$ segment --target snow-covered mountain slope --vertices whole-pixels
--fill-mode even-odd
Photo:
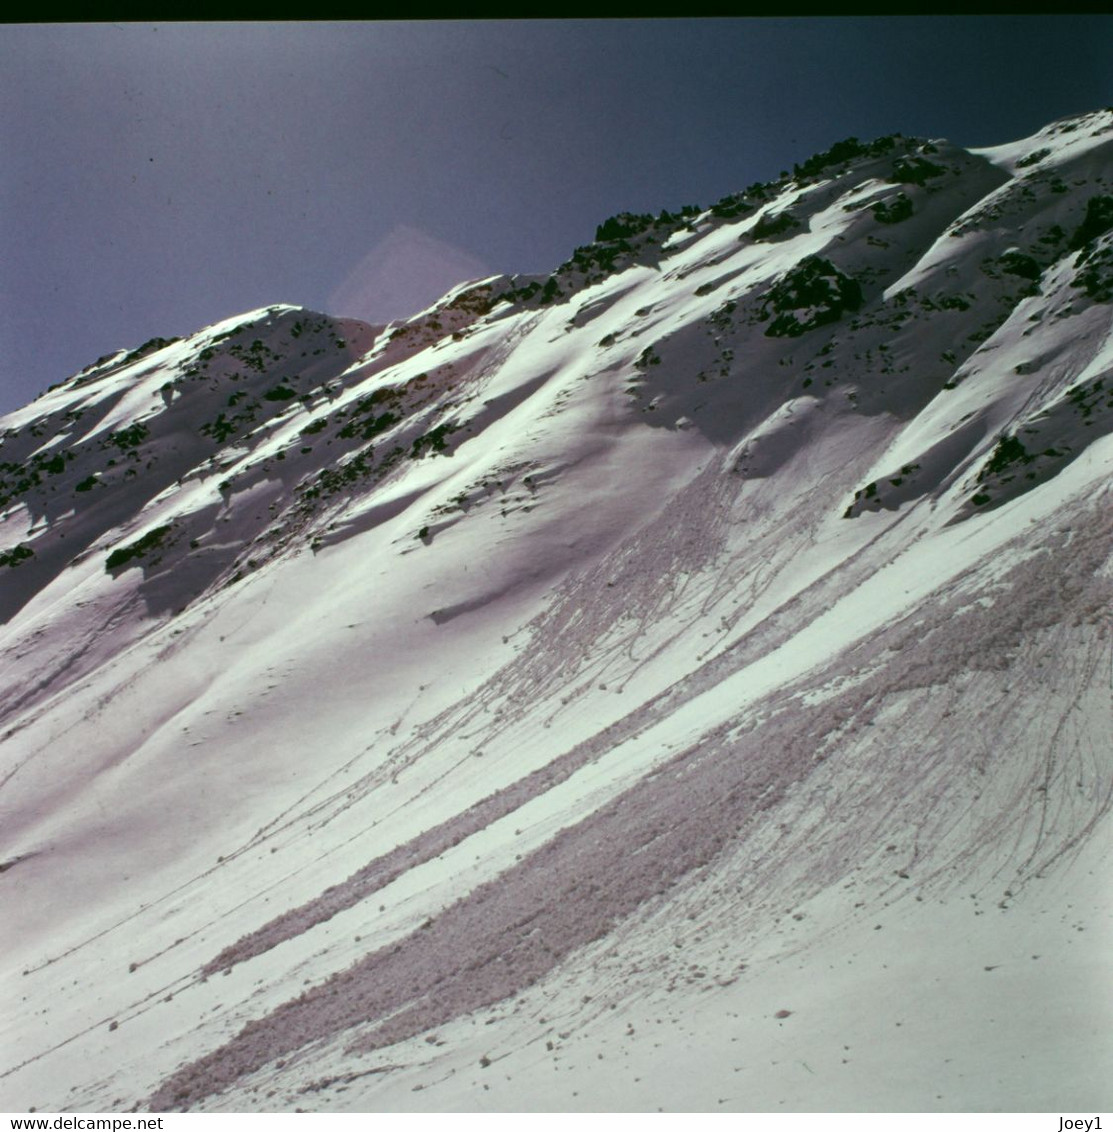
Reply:
[[[14,1109],[374,1109],[1099,1110],[1111,1106],[1110,803],[1113,798],[1113,110],[1056,123],[1025,141],[981,151],[899,137],[846,143],[707,209],[612,218],[551,277],[497,277],[462,286],[408,322],[379,328],[282,305],[106,358],[0,422],[0,881],[6,906],[0,1096]]]

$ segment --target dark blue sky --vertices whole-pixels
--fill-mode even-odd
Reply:
[[[705,205],[852,135],[867,138],[898,131],[979,146],[1014,140],[1057,118],[1113,104],[1113,16],[944,17],[691,20],[366,23],[6,25],[0,29],[0,411],[11,410],[109,350],[179,333],[254,307],[282,301],[384,321],[411,312],[460,278],[501,271],[550,271],[613,212]]]

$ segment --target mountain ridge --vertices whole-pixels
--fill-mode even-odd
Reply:
[[[0,607],[3,881],[20,918],[9,947],[10,1035],[27,1051],[0,1078],[18,1107],[319,1108],[521,1107],[610,1108],[773,1106],[852,1109],[1104,1107],[1099,1066],[1113,1029],[1078,981],[1104,961],[1074,926],[1108,925],[1113,905],[1094,883],[1113,794],[1108,624],[1111,572],[1113,110],[1056,122],[1019,143],[967,151],[937,139],[845,139],[780,178],[701,209],[612,217],[554,273],[466,282],[409,320],[378,327],[279,304],[103,358],[0,423]],[[933,941],[938,979],[963,987],[971,949],[1004,955],[1013,1005],[972,983],[990,1021],[934,1007],[886,974],[913,962],[917,934]],[[814,1082],[760,1052],[798,1015],[813,1021],[793,1039],[823,1069]],[[1056,1019],[1038,1046],[1051,1072],[1015,1075],[1025,1003]],[[886,1073],[927,1058],[943,1086],[880,1084]],[[1021,944],[1053,949],[1062,972],[1041,982],[1021,964]],[[842,1031],[888,1048],[847,1069]],[[916,1015],[915,1037],[892,1039],[891,1004]],[[656,1046],[634,1036],[668,1014],[674,1037]],[[946,1069],[948,1042],[978,1071]],[[658,1063],[666,1055],[690,1067],[686,1084]],[[55,999],[59,971],[78,989]],[[875,921],[904,943],[878,943]]]

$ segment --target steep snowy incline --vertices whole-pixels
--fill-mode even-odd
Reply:
[[[709,209],[612,218],[554,274],[470,282],[405,323],[378,328],[278,306],[102,361],[0,423],[0,855],[6,912],[0,1090],[10,1108],[523,1108],[758,1108],[1108,1108],[1102,1065],[1113,1029],[1088,990],[1108,978],[1109,891],[1092,878],[1108,859],[1113,691],[1108,613],[1113,592],[1113,112],[1102,110],[991,151],[899,137],[844,143]],[[990,1024],[931,1011],[883,971],[906,969],[915,936],[930,940],[932,977],[978,1000],[970,955],[1009,956]],[[1007,1073],[1009,1037],[1035,1003],[1083,1021],[1045,1038],[1040,1073]],[[908,1078],[918,1055],[937,1068],[935,1093]],[[798,1020],[793,1055],[763,1056]],[[664,1049],[691,1071],[665,1088]],[[1021,963],[1019,939],[1057,964]],[[893,1034],[897,1000],[917,1019]],[[861,1060],[839,1046],[886,1050]]]

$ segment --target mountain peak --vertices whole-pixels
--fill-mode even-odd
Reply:
[[[1113,434],[1113,111],[1056,122],[1021,142],[969,151],[937,138],[843,139],[771,183],[660,214],[617,213],[547,276],[483,276],[384,326],[278,304],[107,356],[0,422],[1,871],[17,935],[5,951],[20,1061],[4,1068],[9,1107],[198,1109],[613,1108],[773,1108],[788,1095],[805,1109],[933,1108],[992,1109],[1099,1111],[1109,1094],[1094,1026],[1048,1026],[1043,1062],[1022,1081],[1002,1072],[1032,1015],[1092,1017],[1092,972],[1113,973],[1098,930],[1108,919],[1108,765]],[[768,1066],[767,1048],[791,1030],[798,1062]],[[923,985],[938,986],[943,1010],[924,1009]]]

